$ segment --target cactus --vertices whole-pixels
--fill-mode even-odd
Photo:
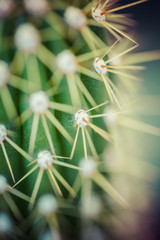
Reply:
[[[159,59],[159,52],[155,51],[147,53],[132,53],[138,46],[137,42],[128,32],[134,21],[126,15],[118,12],[123,9],[146,2],[146,0],[137,1],[133,3],[120,6],[117,1],[102,0],[92,1],[76,1],[74,5],[71,1],[26,0],[22,1],[0,0],[0,43],[0,157],[1,161],[0,182],[0,236],[5,239],[68,239],[87,239],[88,229],[94,229],[96,239],[105,239],[113,234],[109,227],[118,227],[118,218],[114,220],[114,216],[121,211],[133,212],[131,193],[127,184],[123,190],[123,176],[119,179],[115,177],[116,171],[120,177],[127,168],[128,174],[137,174],[129,167],[132,162],[127,167],[128,157],[125,152],[123,135],[129,137],[128,129],[139,131],[159,136],[160,129],[136,119],[132,110],[132,102],[138,95],[139,87],[136,82],[141,79],[136,72],[145,68],[138,63]]]

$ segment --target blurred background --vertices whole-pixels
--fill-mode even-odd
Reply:
[[[157,176],[150,185],[150,189],[152,193],[152,200],[150,204],[150,209],[147,213],[142,216],[142,222],[140,222],[140,228],[142,228],[147,224],[149,225],[146,229],[146,235],[143,239],[160,239],[160,144],[159,137],[142,135],[144,136],[140,137],[142,144],[138,141],[138,146],[143,146],[139,154],[139,157],[143,157],[147,161],[152,164],[155,168],[155,172],[157,172]],[[140,45],[139,49],[144,51],[160,49],[160,11],[159,13],[160,5],[160,0],[151,0],[139,6],[130,8],[130,10],[133,14],[137,22],[136,30],[137,34],[137,40]],[[160,61],[156,61],[145,64],[148,69],[140,74],[144,80],[144,84],[142,94],[147,95],[153,96],[142,100],[143,103],[146,104],[146,109],[145,114],[148,109],[148,116],[144,114],[143,117],[144,121],[152,124],[156,126],[160,127]],[[123,3],[127,3],[124,0]],[[141,235],[139,239],[142,239]]]

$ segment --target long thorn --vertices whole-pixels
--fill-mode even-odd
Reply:
[[[78,62],[79,63],[87,61],[94,58],[96,56],[101,54],[105,51],[107,51],[105,50],[109,48],[107,47],[99,49],[98,50],[92,51],[85,53],[82,54],[76,57],[76,58]]]
[[[81,106],[81,102],[80,95],[77,84],[75,77],[75,75],[71,74],[70,75],[66,75],[68,87],[69,91],[72,104],[74,106],[80,107]]]
[[[94,145],[89,133],[88,132],[87,128],[84,129],[85,131],[88,142],[89,145],[92,153],[95,160],[99,160],[99,157],[97,153]]]
[[[134,6],[147,1],[149,0],[142,0],[128,4],[115,8],[112,9],[107,11],[106,10],[106,14],[118,11],[123,9],[128,8],[132,6]],[[102,15],[105,14],[105,12],[103,12]]]
[[[56,118],[53,114],[52,116],[52,113],[48,110],[47,112],[46,110],[46,115],[48,118],[52,123],[58,130],[66,139],[68,142],[72,143],[73,139],[72,138],[66,130],[62,125]]]
[[[17,112],[15,105],[10,93],[8,88],[7,86],[3,86],[3,88],[1,92],[0,90],[1,99],[4,106],[4,107],[9,119],[11,120],[17,116],[18,115]]]
[[[101,114],[89,116],[89,118],[96,118],[101,117],[110,116],[110,114],[104,113],[105,114]],[[126,111],[120,111],[118,112],[112,113],[112,115],[117,115],[122,114],[128,112]]]
[[[116,59],[121,57],[129,52],[130,52],[135,49],[138,45],[137,44],[128,49],[122,52],[114,57],[109,59],[110,60],[105,61],[105,65],[106,64],[113,61],[113,60],[117,60]]]
[[[110,0],[106,0],[103,5],[102,4],[101,10],[103,10],[107,4],[108,4]]]
[[[65,157],[56,155],[52,155],[53,158],[66,159],[70,159],[70,157]]]
[[[105,21],[101,22],[101,24],[112,34],[115,38],[116,39],[118,40],[119,39],[119,35],[109,27]]]
[[[60,111],[72,114],[75,112],[75,107],[74,107],[70,105],[59,103],[53,102],[49,102],[49,107],[54,109]]]
[[[28,163],[27,167],[31,166],[33,164],[38,161],[38,158],[34,160],[29,164]]]
[[[79,65],[78,68],[78,72],[85,75],[97,80],[100,80],[101,82],[101,77],[95,72],[91,71],[91,70],[86,68]]]
[[[84,131],[84,127],[80,128],[82,129],[82,133],[83,145],[85,158],[86,164],[88,162],[87,149],[86,140]]]
[[[17,219],[22,221],[23,217],[17,206],[11,197],[9,193],[5,192],[3,195],[3,196],[9,207],[12,212]]]
[[[109,66],[104,66],[109,69],[109,68],[113,69],[111,68],[115,69],[119,69],[132,70],[143,70],[146,68],[144,66],[140,66],[130,65],[124,65],[120,66],[122,65],[117,66],[113,66],[109,65],[111,66],[107,65]]]
[[[37,56],[44,65],[52,71],[53,71],[53,67],[51,63],[54,63],[55,62],[55,58],[54,54],[43,45],[42,45],[38,48],[37,55]]]
[[[8,143],[14,148],[25,158],[29,161],[32,161],[32,157],[28,154],[15,143],[9,138],[6,136],[5,138]]]
[[[95,107],[89,109],[84,112],[89,112],[103,106],[109,103],[108,101],[103,102],[105,103],[100,104]]]
[[[108,95],[111,102],[113,103],[113,96],[111,90],[111,88],[106,78],[102,73],[101,76],[106,89]]]
[[[33,117],[33,120],[31,130],[29,145],[29,149],[28,151],[30,155],[32,155],[34,150],[36,138],[38,128],[39,122],[39,115],[35,113]]]
[[[56,180],[52,172],[51,168],[48,168],[48,173],[49,171],[50,176],[54,183],[56,188],[59,195],[59,196],[63,196],[63,195]]]
[[[134,74],[128,74],[130,73],[123,72],[116,70],[108,69],[108,72],[116,74],[124,77],[139,81],[141,80],[141,78],[133,75]]]
[[[78,170],[83,170],[81,168],[67,163],[61,162],[57,160],[54,160],[53,163],[54,164],[62,166],[73,169]]]
[[[41,115],[41,118],[42,122],[45,132],[46,135],[48,140],[49,145],[53,154],[55,154],[55,150],[51,136],[48,126],[45,116],[46,115]]]
[[[12,168],[7,154],[3,141],[0,142],[0,143],[2,147],[3,152],[8,166],[10,172],[14,183],[15,183],[15,180]]]
[[[127,34],[116,27],[111,24],[106,22],[106,26],[107,25],[112,29],[124,37],[128,39],[132,42],[136,44],[137,45],[138,45],[136,41],[133,39]]]
[[[23,125],[21,124],[23,124],[28,120],[32,113],[30,109],[31,108],[27,108],[23,113],[14,120],[15,124]]]
[[[123,207],[126,208],[130,207],[129,206],[129,205],[126,201],[118,192],[107,180],[107,179],[102,176],[104,175],[101,175],[101,174],[97,172],[94,176],[93,180],[103,189],[117,202]]]
[[[42,180],[44,170],[41,168],[40,168],[37,179],[36,180],[36,181],[33,191],[30,201],[29,206],[29,208],[30,210],[33,205],[35,201],[39,188],[40,184]]]
[[[76,146],[79,133],[80,126],[79,124],[77,130],[76,134],[73,145],[72,150],[70,155],[70,159],[72,159],[75,151]]]
[[[21,182],[33,172],[40,166],[37,165],[35,166],[25,175],[13,186],[13,188],[19,184]]]
[[[89,126],[102,137],[109,142],[112,142],[111,136],[105,131],[104,130],[89,122],[84,119],[84,123],[85,121],[88,125]]]
[[[107,76],[103,77],[105,76],[101,75],[103,80],[105,84],[105,86],[108,86],[108,92],[110,92],[112,96],[112,97],[116,103],[120,110],[121,110],[121,106],[115,94],[114,93],[114,92],[108,82],[110,82],[107,80],[110,80]]]
[[[8,192],[9,192],[14,195],[28,202],[29,202],[30,198],[29,196],[28,196],[16,189],[11,187],[12,186],[8,185]]]
[[[113,43],[115,44],[111,44],[113,45],[107,50],[108,51],[103,54],[105,55],[103,55],[99,58],[98,58],[97,62],[104,58],[113,48],[118,42],[119,42],[120,38],[118,39]]]
[[[61,183],[69,192],[74,198],[75,194],[75,193],[73,189],[68,183],[61,175],[55,168],[52,168],[53,173],[54,173],[57,178]]]
[[[76,74],[77,84],[80,90],[86,98],[88,101],[92,106],[96,106],[96,103],[90,93],[85,86],[81,80],[78,74],[77,76]]]
[[[49,172],[50,171],[46,171],[49,179],[49,181],[55,194],[57,195],[55,196],[59,196],[60,194],[58,192],[54,182]],[[55,178],[54,179],[55,181]]]
[[[121,117],[121,119],[119,123],[121,125],[125,127],[127,127],[131,129],[137,130],[142,132],[152,134],[156,136],[160,136],[160,128],[152,126],[152,125],[145,123],[134,119],[124,118],[126,117]]]

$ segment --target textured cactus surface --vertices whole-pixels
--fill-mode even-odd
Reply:
[[[136,217],[135,212],[143,206],[148,193],[138,181],[139,177],[144,181],[150,176],[140,171],[145,168],[147,173],[153,169],[145,162],[137,160],[134,151],[136,132],[160,136],[160,129],[143,122],[135,113],[137,108],[136,101],[143,83],[138,72],[145,69],[142,63],[159,59],[159,51],[147,52],[139,52],[136,36],[133,32],[134,20],[122,11],[136,5],[144,4],[145,0],[131,2],[121,5],[120,1],[104,0],[95,1],[27,0],[20,1],[6,0],[0,0],[0,196],[0,239],[38,239],[42,240],[79,239],[129,239],[125,233],[124,224],[132,225]],[[134,224],[132,235],[138,226]],[[128,220],[130,215],[132,220]]]

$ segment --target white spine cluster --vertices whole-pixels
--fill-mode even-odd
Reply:
[[[86,178],[88,178],[92,176],[93,176],[97,169],[97,164],[94,159],[90,156],[88,156],[87,162],[85,158],[82,158],[79,163],[79,167],[83,169],[81,172],[81,175]]]
[[[5,138],[7,135],[7,131],[6,127],[2,124],[0,124],[0,142],[5,140]]]
[[[86,16],[82,10],[78,8],[71,6],[67,8],[64,14],[65,19],[68,25],[74,28],[79,30],[80,29],[84,27],[87,23],[87,19]]]
[[[16,31],[15,36],[15,43],[18,49],[19,50],[23,52],[28,53],[35,52],[39,46],[40,44],[40,36],[38,31],[32,24],[28,23],[23,23],[25,24],[21,24]]]
[[[55,213],[58,207],[57,202],[55,198],[52,194],[45,194],[43,197],[42,195],[38,201],[38,208],[39,212],[43,215],[50,215],[54,213]]]
[[[106,65],[103,59],[95,58],[97,59],[95,59],[93,64],[96,71],[99,75],[105,75],[107,72],[107,68],[105,67]]]
[[[117,122],[118,116],[116,112],[116,110],[111,107],[106,107],[104,111],[104,112],[106,115],[104,118],[104,120],[106,124],[108,127],[112,127],[115,126],[116,122]]]
[[[70,51],[69,50],[65,50],[63,51],[57,55],[56,59],[56,63],[57,67],[61,70],[63,74],[68,74],[75,73],[77,70],[77,63],[75,55]]]
[[[97,21],[99,23],[104,22],[106,20],[105,15],[102,15],[102,13],[103,11],[98,8],[96,8],[92,7],[92,16],[96,22]]]
[[[7,63],[1,60],[0,61],[0,87],[4,86],[8,81],[10,76],[10,73],[9,68]]]
[[[32,94],[31,94],[30,98],[29,103],[31,110],[35,113],[42,114],[46,113],[45,112],[48,108],[49,104],[49,100],[46,94],[44,93],[46,92],[40,91]]]
[[[44,151],[39,152],[38,156],[38,160],[37,162],[40,167],[40,168],[47,169],[53,165],[53,158],[50,152],[46,150],[42,150]]]
[[[0,194],[3,194],[7,189],[7,179],[2,175],[0,175]]]
[[[11,12],[14,6],[13,0],[0,0],[0,17],[2,17],[3,18],[8,16]]]
[[[24,4],[25,8],[29,13],[33,15],[42,17],[43,16],[48,12],[50,8],[48,0],[24,0]]]
[[[87,120],[85,121],[89,122],[89,115],[82,109],[81,109],[77,111],[75,115],[75,120],[78,126],[79,124],[80,126],[81,127],[86,127],[88,124],[83,120]]]
[[[12,224],[10,219],[8,215],[2,212],[0,214],[0,233],[6,234],[10,232],[12,227]]]

